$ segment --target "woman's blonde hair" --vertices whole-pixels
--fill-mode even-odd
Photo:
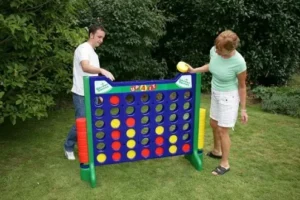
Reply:
[[[240,40],[236,33],[230,30],[226,30],[219,34],[217,38],[215,40],[215,46],[217,50],[221,50],[222,51],[224,49],[229,52],[233,51],[234,50],[238,47]]]

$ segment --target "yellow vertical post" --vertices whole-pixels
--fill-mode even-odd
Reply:
[[[204,144],[205,129],[206,113],[206,109],[200,108],[200,114],[199,127],[198,142],[198,150],[203,150]]]

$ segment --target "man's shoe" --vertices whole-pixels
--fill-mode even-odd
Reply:
[[[65,155],[68,160],[75,160],[74,152],[66,151],[65,149]]]

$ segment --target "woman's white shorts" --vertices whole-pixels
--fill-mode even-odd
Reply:
[[[210,118],[217,121],[218,122],[218,126],[231,128],[234,127],[238,116],[239,101],[240,102],[238,90],[231,91],[227,92],[215,91],[217,90],[212,89],[211,94]]]

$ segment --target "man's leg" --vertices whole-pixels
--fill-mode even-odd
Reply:
[[[65,142],[64,144],[65,150],[69,152],[73,152],[74,151],[74,147],[77,141],[76,126],[77,125],[73,124],[69,132]]]
[[[74,147],[77,141],[77,136],[76,125],[74,124],[70,130],[65,142],[64,146],[65,150],[65,154],[68,159],[71,160],[75,160],[74,151]],[[73,94],[73,101],[75,109],[75,119],[82,117],[85,117],[85,111],[84,96],[76,95],[78,94]]]

